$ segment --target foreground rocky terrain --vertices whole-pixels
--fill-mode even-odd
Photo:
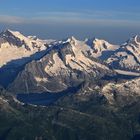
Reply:
[[[71,140],[106,140],[110,139],[119,140],[130,140],[136,137],[140,138],[139,137],[140,131],[140,127],[139,123],[140,113],[139,109],[140,107],[139,100],[140,100],[138,96],[134,97],[132,91],[132,95],[122,95],[126,94],[118,90],[118,92],[114,91],[114,98],[110,97],[113,93],[108,91],[105,95],[101,94],[99,90],[96,89],[91,91],[86,85],[83,85],[81,90],[76,94],[71,95],[63,97],[58,100],[53,105],[49,106],[39,106],[24,104],[18,101],[13,97],[4,91],[1,91],[0,102],[0,125],[1,123],[0,132],[0,138],[3,140],[19,140],[25,139],[29,140],[33,139],[53,140],[57,139],[58,140],[66,139]]]

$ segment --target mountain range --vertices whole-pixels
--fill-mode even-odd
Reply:
[[[90,39],[86,39],[82,41],[77,39],[73,36],[62,40],[42,40],[34,36],[25,36],[19,32],[10,30],[8,29],[0,33],[0,101],[1,112],[5,115],[0,115],[0,122],[4,125],[0,132],[2,134],[8,130],[12,132],[7,132],[9,136],[8,139],[14,139],[14,135],[18,132],[17,139],[21,136],[24,139],[35,139],[36,135],[41,135],[44,139],[49,136],[49,140],[60,140],[65,139],[65,133],[70,135],[70,140],[105,140],[112,139],[117,140],[122,139],[124,140],[131,139],[139,134],[140,127],[138,121],[135,119],[139,119],[140,83],[140,36],[137,35],[129,39],[120,45],[115,45],[103,40],[95,38]],[[28,127],[36,118],[39,128],[39,132],[36,130],[32,130],[32,135],[27,135],[27,132],[21,128],[15,129],[15,123],[13,127],[14,121],[22,122],[25,129],[37,127],[33,124]],[[7,123],[2,123],[2,120],[8,120],[11,125],[9,128]],[[26,110],[28,112],[32,111],[30,120],[27,114],[25,115]],[[41,119],[42,114],[44,114],[46,118]],[[61,135],[58,129],[63,130]],[[47,110],[49,114],[45,114]],[[48,132],[44,132],[47,128]],[[84,120],[87,124],[83,122]]]
[[[0,34],[0,42],[1,46],[0,51],[1,60],[0,58],[1,72],[0,77],[2,81],[2,85],[6,87],[8,86],[12,87],[11,91],[14,91],[14,87],[16,88],[16,92],[45,92],[46,91],[55,92],[64,90],[70,87],[80,83],[87,79],[101,78],[101,77],[115,74],[123,74],[135,76],[139,76],[140,66],[140,37],[136,36],[130,39],[121,45],[113,45],[104,40],[94,39],[87,39],[84,41],[80,41],[73,37],[68,38],[64,40],[57,41],[53,40],[41,40],[34,36],[30,36],[26,37],[20,33],[16,31],[6,30]],[[9,73],[6,81],[2,80],[6,77],[8,72]],[[20,86],[19,91],[17,89],[18,84]],[[56,85],[54,90],[52,85]]]

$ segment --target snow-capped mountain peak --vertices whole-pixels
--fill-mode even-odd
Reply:
[[[72,52],[76,55],[80,53],[84,53],[88,51],[90,51],[91,54],[93,51],[89,45],[88,47],[87,43],[86,45],[84,41],[81,41],[72,36],[72,37],[66,39],[61,41],[56,42],[55,44],[55,48],[68,48],[72,51],[74,51]]]
[[[28,50],[29,52],[29,50],[32,51],[39,48],[40,50],[44,46],[46,42],[43,40],[41,40],[34,36],[29,36],[27,37],[25,36],[21,33],[17,31],[13,31],[8,29],[4,31],[0,34],[0,38],[1,38],[5,41],[3,42],[7,42],[11,45],[18,47],[22,47]]]
[[[77,45],[78,41],[73,35],[69,40],[71,41],[69,42],[75,45]]]
[[[119,68],[124,70],[135,71],[139,72],[140,68],[140,36],[137,35],[131,38],[119,47],[112,56],[108,58],[107,63],[108,63],[114,68]]]
[[[58,43],[62,44],[69,43],[75,45],[76,45],[76,44],[78,40],[73,36],[69,37],[71,38],[67,38],[63,40],[58,42]]]
[[[109,52],[112,52],[119,48],[119,47],[120,46],[111,44],[104,40],[95,38],[93,39],[87,39],[86,38],[85,43],[93,49],[94,57],[98,58],[102,58],[105,59],[105,57],[103,57],[104,53],[112,55],[110,54],[113,54]]]
[[[135,57],[137,57],[138,60],[140,56],[140,36],[138,35],[137,35],[133,37],[128,40],[125,44],[126,45],[122,45],[122,47],[123,47],[127,50],[131,52]]]
[[[26,37],[24,35],[17,31],[13,31],[9,29],[8,28],[5,32],[5,33],[9,32],[10,33],[14,36],[22,40],[24,40]]]
[[[12,41],[12,39],[15,40],[22,40],[20,41],[26,40],[26,37],[24,35],[17,31],[13,31],[9,29],[7,29],[1,33],[0,36],[2,38],[6,39],[8,41]]]
[[[135,42],[140,45],[140,36],[138,35],[137,34],[134,38]]]
[[[45,40],[41,40],[36,37],[27,37],[20,33],[21,32],[15,31],[13,31],[8,29],[0,33],[0,55],[1,57],[0,62],[0,66],[2,66],[8,62],[12,60],[20,59],[24,57],[28,57],[33,54],[40,51],[45,50],[47,46],[47,41]]]
[[[126,40],[125,46],[128,45],[140,46],[140,36],[138,35],[136,35],[134,36],[127,41]]]

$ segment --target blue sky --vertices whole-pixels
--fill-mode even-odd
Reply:
[[[18,30],[27,35],[32,34],[39,36],[41,38],[49,38],[60,39],[68,37],[73,35],[80,39],[84,39],[86,37],[90,37],[88,38],[95,37],[102,38],[114,43],[121,43],[126,40],[130,37],[136,34],[140,34],[140,0],[0,0],[0,29],[3,30],[6,28],[9,28],[13,30]]]

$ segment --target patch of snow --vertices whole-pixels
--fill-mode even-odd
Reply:
[[[119,70],[115,69],[116,72],[120,74],[133,76],[140,76],[140,73],[127,71],[121,70]]]
[[[39,77],[35,77],[35,80],[38,82],[47,82],[48,80],[49,79],[42,77],[44,78]]]
[[[25,105],[25,103],[21,102],[18,100],[16,99],[18,98],[13,97],[13,100],[17,103],[21,105]]]
[[[58,72],[59,74],[61,70],[62,74],[64,72],[67,70],[67,68],[64,64],[63,62],[59,57],[57,53],[56,52],[53,56],[53,58],[54,62],[49,62],[53,65],[49,65],[49,63],[45,68],[45,70],[48,74],[53,75],[58,75]],[[63,70],[64,68],[64,71]]]
[[[4,99],[5,98],[0,97],[0,101],[1,99],[4,103],[8,103],[8,100]]]

